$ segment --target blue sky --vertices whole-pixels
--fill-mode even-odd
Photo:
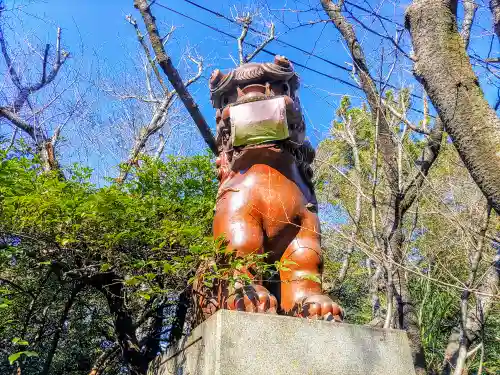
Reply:
[[[98,67],[106,74],[106,79],[119,81],[133,72],[134,60],[139,48],[132,28],[125,20],[126,14],[131,14],[140,21],[140,16],[133,6],[133,0],[87,0],[13,1],[6,1],[7,7],[24,6],[16,18],[10,18],[11,36],[19,39],[38,37],[40,41],[53,43],[57,25],[63,28],[63,44],[73,54],[71,63],[79,66],[90,73]],[[323,20],[327,18],[319,6],[319,1],[308,0],[298,1],[270,0],[264,3],[272,10],[263,14],[275,22],[278,39],[269,44],[268,49],[276,53],[282,54],[308,67],[354,83],[348,73],[329,64],[280,44],[280,39],[343,66],[349,68],[350,59],[342,40],[331,23],[318,22],[310,26],[295,27],[300,23]],[[237,57],[236,41],[154,4],[153,11],[158,20],[160,30],[166,33],[172,24],[177,27],[173,40],[166,46],[175,61],[179,61],[180,53],[188,46],[195,49],[204,58],[206,67],[202,80],[190,88],[210,125],[214,127],[213,114],[208,95],[207,79],[214,68],[228,69],[235,66],[230,56]],[[328,129],[341,95],[352,95],[354,105],[362,101],[361,93],[339,82],[297,67],[302,80],[301,99],[306,115],[309,137],[315,145],[328,134]],[[391,44],[362,29],[358,24],[356,30],[363,45],[374,76],[385,76],[390,70],[396,56]],[[354,9],[356,16],[373,29],[382,32],[384,26],[392,36],[401,28],[406,5],[404,1],[395,6],[386,1],[385,7],[375,10],[396,22],[379,22],[370,15],[358,9]],[[234,35],[238,35],[240,31],[238,27],[197,8],[183,0],[158,0],[162,4]],[[491,29],[487,9],[480,8],[471,43],[472,52],[484,57],[490,46],[490,40],[485,31]],[[399,53],[398,62],[391,76],[391,83],[398,87],[405,85],[412,87],[415,94],[421,95],[421,89],[411,74],[412,63]],[[199,4],[229,16],[249,6],[255,8],[256,1],[219,1],[195,0]],[[109,118],[110,106],[103,98],[94,103],[96,112],[101,119]],[[357,0],[353,2],[367,9],[377,7],[378,1],[367,1]],[[497,92],[485,84],[485,91],[490,102],[494,102]],[[77,127],[72,127],[66,137],[77,140],[80,135]],[[261,53],[257,61],[269,61],[272,57]],[[403,49],[410,51],[409,38],[405,35]],[[97,159],[91,156],[87,160],[94,168]],[[415,108],[422,109],[422,103],[416,99],[413,104]],[[301,9],[301,13],[289,12],[288,8]],[[498,51],[498,43],[495,39],[493,49]],[[413,118],[418,122],[418,114],[411,114]],[[257,20],[254,26],[258,29],[261,25]],[[382,55],[384,64],[380,67]],[[480,78],[485,73],[480,70]],[[256,36],[250,35],[250,40]]]
[[[56,25],[63,27],[64,43],[73,54],[73,60],[82,58],[89,63],[98,56],[100,63],[110,66],[123,63],[127,58],[126,52],[137,51],[137,42],[132,28],[125,20],[126,14],[132,14],[139,20],[139,15],[132,6],[133,0],[77,1],[51,0],[47,2],[36,2],[25,9],[27,13],[23,19],[25,28],[35,29],[39,38],[53,42]],[[174,40],[167,50],[174,58],[178,57],[179,48],[187,44],[195,48],[211,67],[204,72],[205,79],[214,68],[230,68],[235,66],[229,55],[236,57],[236,42],[218,33],[187,19],[159,7],[155,7],[154,12],[165,33],[171,24],[178,27]],[[323,90],[339,94],[351,92],[337,83],[311,72],[304,71],[299,68],[303,83],[321,88],[317,90],[302,88],[302,100],[310,119],[311,127],[318,127],[324,131],[331,119],[338,97],[331,97],[328,101],[329,105],[323,100],[316,99],[327,94]],[[342,65],[348,60],[347,54],[336,41],[333,49],[325,41],[336,37],[333,28],[319,24],[312,27],[303,27],[279,37],[301,48],[315,52]],[[204,12],[181,0],[167,0],[165,4],[177,10],[235,35],[239,33],[238,27]],[[350,80],[346,73],[284,46],[272,41],[268,48],[272,51],[286,56],[315,69],[334,75],[341,74],[342,78]],[[195,87],[197,100],[207,118],[211,120],[213,115],[208,98],[207,80]],[[227,15],[231,14],[229,4],[234,2],[225,1],[217,2],[200,0],[199,3]],[[262,53],[257,60],[265,61],[273,57]],[[286,30],[281,25],[277,25],[277,33],[282,35]],[[78,49],[81,43],[85,48],[84,56],[80,56]],[[313,45],[321,34],[322,38],[314,50]],[[314,15],[313,19],[326,18],[323,14]],[[281,8],[284,4],[276,1],[275,8]],[[27,14],[46,19],[46,23]],[[241,10],[244,2],[236,2]],[[311,134],[311,138],[320,137]]]

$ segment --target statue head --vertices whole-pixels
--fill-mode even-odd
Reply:
[[[248,63],[240,66],[226,74],[217,69],[212,74],[210,80],[210,89],[212,105],[216,110],[216,119],[217,125],[216,140],[220,151],[229,151],[262,144],[275,142],[286,143],[291,147],[299,147],[304,143],[305,129],[298,93],[299,85],[299,77],[295,72],[292,64],[286,57],[276,56],[273,63]]]

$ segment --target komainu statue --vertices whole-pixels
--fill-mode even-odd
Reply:
[[[276,313],[301,317],[342,320],[342,309],[322,292],[320,281],[322,270],[322,257],[320,241],[320,227],[317,211],[317,203],[313,189],[311,164],[315,156],[314,149],[305,138],[305,124],[298,95],[299,79],[289,59],[277,55],[273,63],[246,63],[224,75],[219,69],[213,72],[210,79],[211,100],[216,112],[217,133],[216,137],[219,153],[216,163],[219,185],[213,229],[214,237],[226,239],[227,249],[242,257],[255,252],[268,252],[267,262],[280,261],[287,266],[280,270],[276,280],[260,280],[249,266],[237,272],[246,273],[252,281],[251,285],[239,283],[230,286],[228,282],[220,282],[210,288],[197,281],[194,286],[196,305],[204,320],[219,308],[252,312]]]

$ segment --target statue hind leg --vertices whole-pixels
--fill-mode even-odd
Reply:
[[[301,227],[297,235],[288,246],[281,258],[281,262],[285,264],[286,269],[280,271],[281,287],[281,309],[287,314],[303,317],[326,319],[334,319],[342,322],[343,313],[341,308],[327,296],[322,293],[321,283],[322,259],[319,230],[319,221],[316,214],[306,210],[304,214]]]

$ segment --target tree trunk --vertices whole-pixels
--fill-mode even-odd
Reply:
[[[160,345],[163,327],[164,315],[164,308],[161,304],[154,312],[152,317],[149,319],[144,330],[145,336],[143,340],[141,340],[141,347],[148,364],[153,360],[154,360],[159,353],[161,348]]]
[[[112,273],[105,273],[94,276],[91,282],[92,285],[102,292],[107,300],[110,312],[113,318],[115,334],[118,344],[121,349],[123,358],[129,369],[132,375],[146,375],[149,363],[146,357],[142,352],[136,334],[136,328],[133,322],[132,317],[125,304],[125,298],[123,285],[123,281],[117,276]]]
[[[51,140],[45,140],[40,142],[38,146],[39,151],[38,151],[42,168],[45,172],[54,171],[60,171],[58,163],[55,156],[55,152],[53,144]]]
[[[63,328],[64,325],[68,318],[69,313],[77,295],[84,285],[78,284],[72,288],[71,294],[65,305],[64,309],[53,337],[49,351],[42,370],[40,375],[48,375],[52,362],[54,356],[57,349]]]
[[[170,334],[169,341],[169,345],[178,341],[182,338],[183,331],[190,302],[191,289],[189,288],[182,292],[179,296],[177,303],[174,320]]]
[[[493,24],[494,30],[496,34],[500,41],[500,0],[490,0],[490,3],[489,3],[493,18]]]
[[[496,255],[490,267],[484,280],[479,288],[480,292],[476,294],[476,303],[474,309],[468,309],[465,327],[465,335],[463,335],[459,327],[454,328],[448,340],[448,344],[445,353],[442,375],[449,375],[455,366],[459,355],[459,351],[461,340],[466,341],[466,349],[469,349],[470,345],[479,339],[483,328],[483,325],[489,313],[494,302],[494,295],[498,295],[500,291],[500,249]]]
[[[446,0],[415,0],[409,7],[406,14],[406,27],[410,30],[416,60],[414,70],[415,77],[422,82],[447,131],[451,136],[459,154],[475,182],[492,205],[493,209],[500,214],[500,120],[485,99],[477,78],[473,71],[465,49],[464,41],[457,30],[456,17],[456,1]]]
[[[399,269],[395,272],[394,281],[394,286],[396,293],[396,298],[398,309],[398,328],[406,331],[408,336],[414,364],[417,375],[427,375],[425,354],[421,337],[418,316],[415,305],[412,302],[408,288],[408,283],[405,275],[403,269]]]
[[[388,217],[390,221],[389,222],[392,227],[386,235],[384,239],[386,255],[388,259],[393,262],[386,266],[386,271],[391,274],[387,288],[393,289],[397,305],[396,327],[407,332],[414,365],[416,374],[421,375],[427,374],[427,369],[424,349],[421,338],[419,322],[415,307],[410,295],[408,287],[408,282],[403,268],[397,266],[404,263],[402,247],[404,240],[402,228],[402,220],[401,203],[399,199],[394,203],[393,218]]]

